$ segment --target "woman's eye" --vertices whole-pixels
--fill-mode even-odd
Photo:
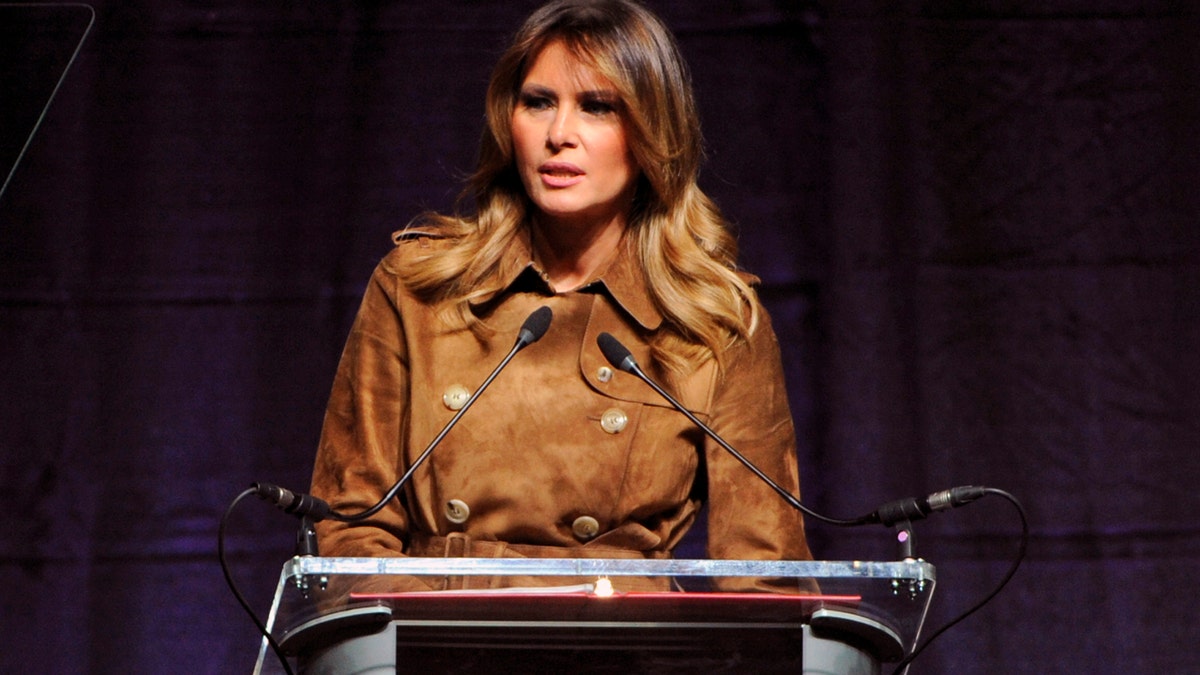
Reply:
[[[522,95],[520,99],[522,107],[533,110],[544,110],[552,107],[552,102],[548,97],[536,95]]]
[[[604,100],[591,100],[584,101],[581,107],[585,113],[599,116],[603,115],[607,115],[615,112],[617,108],[616,104],[610,101]]]

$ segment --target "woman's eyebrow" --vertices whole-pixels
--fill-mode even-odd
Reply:
[[[619,93],[614,89],[595,89],[593,90],[587,90],[579,92],[577,96],[580,98],[591,98],[609,100],[614,100],[619,99]]]
[[[557,94],[554,90],[547,86],[534,83],[522,85],[520,92],[523,95],[532,95],[549,97],[553,98],[557,98]]]

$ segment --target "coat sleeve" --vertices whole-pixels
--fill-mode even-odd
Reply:
[[[714,389],[710,424],[715,431],[764,473],[799,498],[799,482],[795,432],[789,406],[779,346],[765,309],[760,323],[749,341],[731,349],[723,375]],[[802,515],[716,442],[709,439],[705,449],[708,486],[708,555],[715,559],[811,560],[812,556],[807,543]],[[757,588],[778,588],[778,582],[760,580],[751,584]]]
[[[356,513],[374,505],[399,477],[409,384],[403,323],[395,297],[399,281],[381,265],[373,274],[348,337],[334,379],[316,455],[312,483],[313,494],[326,500],[336,511],[346,514]],[[344,523],[328,520],[317,525],[321,555],[357,557],[401,555],[404,551],[409,522],[399,500],[394,499],[379,512],[361,523]]]

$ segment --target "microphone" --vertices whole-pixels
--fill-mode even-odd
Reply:
[[[907,498],[889,502],[870,514],[849,520],[831,518],[815,512],[805,506],[793,495],[770,478],[645,374],[628,349],[609,333],[601,333],[597,338],[598,346],[611,365],[620,370],[634,375],[647,384],[711,438],[732,455],[776,492],[792,507],[813,518],[834,525],[846,527],[877,523],[889,526],[901,521],[925,518],[930,513],[957,507],[972,502],[986,494],[988,488],[972,486],[957,487],[935,493],[923,498]]]
[[[877,522],[887,527],[899,522],[923,519],[933,512],[951,509],[973,502],[986,494],[989,489],[978,486],[961,486],[937,492],[922,498],[907,498],[891,501],[881,506],[873,513],[868,516],[869,522]]]
[[[361,512],[353,514],[342,514],[332,509],[326,501],[312,495],[296,493],[269,483],[253,483],[252,488],[257,495],[271,502],[284,511],[315,522],[329,518],[342,522],[356,522],[366,519],[381,510],[406,484],[448,433],[519,351],[542,338],[548,329],[553,316],[552,310],[547,306],[542,306],[530,314],[523,322],[514,345],[504,358],[429,444],[406,471],[375,505]]]
[[[523,323],[519,331],[514,351],[519,350],[541,339],[547,331],[552,319],[552,310],[547,306],[542,306],[530,314]]]
[[[598,334],[597,343],[604,356],[613,367],[636,376],[648,385],[676,409],[771,488],[792,507],[816,519],[836,525],[848,526],[871,522],[861,519],[849,521],[830,518],[817,513],[805,506],[793,495],[769,477],[707,425],[699,419],[647,375],[642,370],[628,349],[608,332]]]

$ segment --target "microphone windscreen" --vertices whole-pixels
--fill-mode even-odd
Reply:
[[[618,369],[627,372],[632,372],[632,368],[635,362],[630,351],[614,337],[606,332],[598,334],[597,341],[598,346],[609,363]]]
[[[553,316],[552,310],[547,306],[542,306],[529,315],[521,327],[520,334],[523,343],[527,345],[535,342],[541,339],[547,331]]]

